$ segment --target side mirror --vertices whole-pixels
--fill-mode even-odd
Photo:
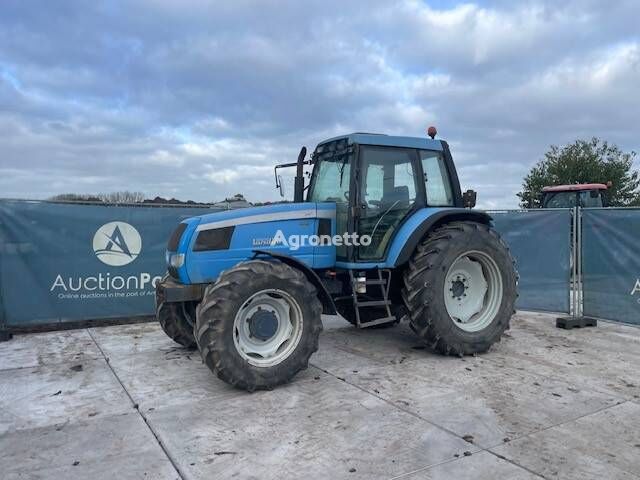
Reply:
[[[476,203],[477,193],[473,190],[470,189],[466,191],[462,194],[463,206],[466,208],[471,208],[475,207]]]
[[[285,196],[285,191],[284,186],[281,175],[277,175],[277,187],[279,190],[280,196],[284,198]]]

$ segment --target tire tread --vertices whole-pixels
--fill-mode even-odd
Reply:
[[[404,276],[404,283],[401,294],[409,312],[410,326],[427,346],[442,354],[460,356],[486,352],[500,337],[509,326],[511,314],[515,312],[513,306],[517,297],[517,272],[514,261],[507,246],[500,236],[489,225],[468,221],[456,221],[441,226],[430,234],[420,243],[410,260]],[[514,285],[506,285],[505,292],[509,296],[505,301],[511,303],[509,315],[499,317],[497,327],[497,334],[490,337],[479,335],[471,342],[462,342],[455,336],[444,322],[451,322],[447,312],[439,307],[436,295],[443,295],[435,287],[438,277],[446,273],[446,268],[441,263],[442,253],[453,244],[463,244],[468,235],[477,235],[479,230],[489,234],[489,239],[507,256],[509,264],[513,267]]]

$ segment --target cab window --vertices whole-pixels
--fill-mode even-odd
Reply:
[[[596,190],[591,190],[589,191],[584,191],[580,192],[580,207],[590,208],[601,207],[603,206],[602,196],[600,192]]]
[[[371,236],[373,242],[368,246],[360,246],[358,252],[358,258],[370,260],[383,258],[387,247],[397,228],[416,202],[417,178],[415,167],[415,150],[405,149],[366,146],[361,148],[361,164],[360,189],[361,193],[358,224],[358,234]]]
[[[438,152],[423,150],[419,152],[423,170],[426,189],[426,195],[427,205],[432,206],[453,206],[454,204],[450,180],[442,154]]]

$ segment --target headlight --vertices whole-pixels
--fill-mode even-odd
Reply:
[[[183,254],[171,254],[169,260],[169,264],[171,267],[178,268],[182,267],[184,264],[185,255]]]

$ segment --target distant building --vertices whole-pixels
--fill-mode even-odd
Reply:
[[[223,201],[214,203],[213,206],[223,208],[230,209],[245,208],[250,207],[253,205],[246,200],[242,194],[237,194],[230,198],[227,198]]]

